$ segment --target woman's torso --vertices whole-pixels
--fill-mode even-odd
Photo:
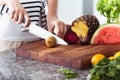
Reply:
[[[21,3],[26,10],[30,18],[31,22],[42,27],[46,29],[47,27],[46,17],[45,10],[45,3],[44,5],[45,1],[46,0],[20,0]],[[33,35],[29,34],[29,32],[20,32],[20,36],[19,37],[21,38],[20,41],[25,40],[23,38],[27,37],[28,39],[26,40],[29,40],[29,37],[31,41],[33,36],[33,38],[37,38]],[[6,5],[2,5],[1,7],[0,5],[0,12],[3,14],[8,13],[9,15],[9,9]],[[13,32],[16,33],[18,32]]]
[[[25,9],[26,9],[31,21],[32,22],[38,25],[40,25],[40,24],[42,20],[42,25],[44,28],[46,24],[46,20],[45,7],[45,0],[20,0],[21,3]],[[0,5],[0,11],[2,14],[7,13],[9,13],[9,9],[6,5],[2,5],[1,7]]]

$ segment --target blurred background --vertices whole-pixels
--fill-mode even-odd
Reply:
[[[58,8],[58,15],[60,19],[64,21],[64,22],[68,24],[72,24],[72,21],[81,16],[85,14],[92,14],[95,15],[99,20],[101,25],[102,24],[106,23],[106,18],[101,15],[100,14],[96,9],[96,7],[98,0],[57,0],[59,1]]]

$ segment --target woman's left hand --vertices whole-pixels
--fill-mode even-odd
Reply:
[[[49,31],[53,33],[62,38],[63,38],[66,32],[67,32],[67,28],[65,23],[63,21],[59,20],[56,18],[52,18],[47,20],[48,31]]]
[[[22,5],[21,4],[19,0],[4,0],[5,4],[8,6],[9,10],[10,17],[12,20],[13,21],[19,24],[23,23],[24,20],[24,27],[25,27],[29,26],[30,22],[30,19],[26,11]]]

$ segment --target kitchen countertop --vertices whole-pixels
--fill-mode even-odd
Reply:
[[[5,52],[0,52],[0,80],[69,80],[65,78],[64,75],[59,73],[58,71],[62,66],[46,63],[41,62],[34,60],[23,58],[16,56],[15,49],[11,49],[13,50],[3,51]],[[77,78],[69,79],[70,80],[86,80],[86,76],[88,75],[89,71],[89,69],[84,70],[80,70],[72,69],[73,70],[78,74]],[[65,68],[67,67],[62,67]]]

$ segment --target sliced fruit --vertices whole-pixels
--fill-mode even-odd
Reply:
[[[45,43],[47,47],[51,47],[51,48],[56,46],[56,40],[53,36],[49,36],[45,41]]]
[[[80,37],[84,37],[88,35],[86,33],[88,32],[88,28],[86,24],[82,23],[82,20],[81,22],[77,22],[79,23],[75,22],[74,25],[79,27],[73,27],[72,28],[71,27],[72,31],[76,32],[77,36]],[[81,27],[81,25],[82,25],[82,26]]]
[[[116,44],[120,43],[120,24],[106,24],[101,26],[100,26],[93,35],[92,39],[91,40],[91,44]]]

